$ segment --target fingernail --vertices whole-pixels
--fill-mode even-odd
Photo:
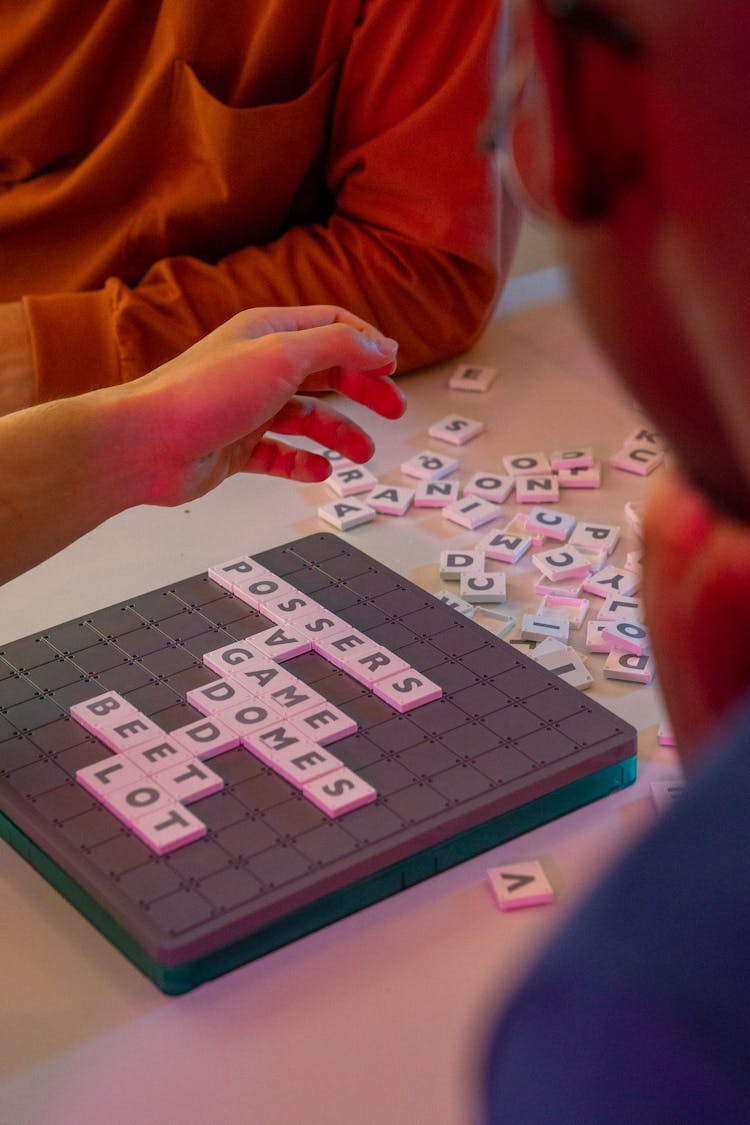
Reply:
[[[398,343],[394,339],[383,337],[376,338],[372,337],[365,337],[366,345],[384,356],[392,356],[398,348]]]

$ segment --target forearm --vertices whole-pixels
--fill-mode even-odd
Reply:
[[[21,302],[0,303],[0,415],[24,408],[32,404],[34,400],[35,384],[31,339],[26,315]]]
[[[149,462],[144,450],[133,397],[124,387],[37,406],[0,418],[0,582],[5,582],[49,557],[114,514],[147,498],[149,485]]]

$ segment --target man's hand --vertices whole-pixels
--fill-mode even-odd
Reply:
[[[119,390],[129,398],[149,438],[141,444],[151,471],[146,503],[178,504],[203,494],[235,472],[259,472],[307,481],[323,480],[331,467],[320,454],[293,447],[275,435],[304,436],[357,462],[366,461],[374,452],[371,440],[360,427],[322,399],[297,396],[297,390],[334,390],[388,418],[399,418],[405,407],[404,397],[389,377],[395,368],[396,344],[359,319],[335,306],[318,306],[305,308],[253,310],[240,314],[173,361]]]
[[[35,375],[30,335],[26,315],[21,302],[0,303],[0,415],[30,406],[34,400]]]

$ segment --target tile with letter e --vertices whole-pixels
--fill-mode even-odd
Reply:
[[[175,739],[174,734],[169,734],[157,739],[150,739],[118,755],[119,758],[127,759],[145,774],[150,775],[155,773],[169,765],[191,760],[194,756],[191,751],[181,744]]]
[[[375,801],[377,797],[377,791],[363,779],[345,767],[306,784],[303,789],[304,795],[329,817],[337,817]]]
[[[173,798],[183,803],[189,803],[220,791],[224,786],[223,779],[201,761],[193,759],[189,761],[170,766],[154,775],[159,784]]]
[[[144,742],[148,739],[161,739],[165,738],[165,732],[154,722],[146,716],[137,712],[133,715],[125,716],[121,722],[116,725],[99,730],[97,737],[111,750],[120,753]]]
[[[331,703],[326,701],[295,713],[292,717],[293,724],[310,740],[321,745],[326,745],[355,733],[358,728],[357,722]]]
[[[497,368],[484,365],[460,364],[451,375],[448,383],[449,389],[477,393],[486,392],[492,384],[497,374]]]
[[[500,909],[506,911],[517,908],[548,904],[554,900],[554,891],[539,861],[527,861],[514,863],[488,869],[488,876],[493,894]]]
[[[343,768],[342,761],[318,744],[311,742],[302,742],[296,747],[274,753],[266,753],[256,750],[256,755],[282,777],[296,788],[301,789],[314,780],[328,775]]]

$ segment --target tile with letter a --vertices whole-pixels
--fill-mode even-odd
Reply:
[[[488,876],[492,890],[499,908],[504,911],[525,907],[547,904],[554,901],[554,891],[540,863],[536,860],[509,864],[488,869]]]
[[[301,636],[293,626],[289,627],[276,626],[255,634],[249,639],[249,643],[265,656],[278,662],[282,662],[310,651],[312,646],[308,637]]]
[[[375,801],[377,797],[376,790],[363,779],[345,767],[305,784],[303,791],[306,797],[328,816],[336,817]]]
[[[410,488],[378,484],[366,497],[367,504],[380,514],[398,517],[405,515],[414,500],[414,490]]]
[[[334,502],[318,507],[318,514],[320,518],[339,530],[345,531],[369,522],[375,518],[376,514],[375,510],[365,503],[354,498]]]

